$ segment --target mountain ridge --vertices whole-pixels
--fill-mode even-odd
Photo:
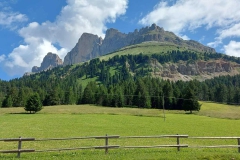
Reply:
[[[83,33],[76,44],[74,48],[65,56],[63,65],[69,65],[87,61],[100,56],[116,51],[124,47],[145,42],[152,41],[162,42],[166,42],[174,44],[181,46],[185,46],[187,48],[201,52],[216,53],[215,49],[205,46],[200,43],[193,40],[184,40],[174,34],[174,33],[166,31],[162,28],[156,25],[157,24],[153,24],[149,27],[146,27],[139,30],[135,28],[134,32],[129,32],[128,34],[122,33],[116,29],[111,28],[106,31],[106,34],[104,39],[90,33]]]

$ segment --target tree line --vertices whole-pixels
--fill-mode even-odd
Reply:
[[[149,73],[153,70],[149,65],[149,59],[155,59],[161,64],[169,62],[177,62],[181,60],[187,61],[192,60],[212,59],[220,57],[224,58],[233,59],[236,63],[240,59],[218,54],[210,54],[206,53],[202,54],[186,51],[173,51],[165,54],[161,54],[143,55],[145,54],[115,56],[107,60],[94,59],[81,65],[71,65],[64,67],[59,67],[33,75],[7,81],[0,81],[0,101],[2,107],[17,107],[24,106],[28,98],[34,93],[38,93],[41,103],[46,106],[52,105],[71,104],[94,104],[115,107],[128,107],[151,108],[163,108],[163,104],[166,109],[176,109],[185,110],[184,105],[189,99],[194,100],[212,101],[231,104],[240,103],[240,76],[238,75],[232,77],[228,76],[219,77],[201,82],[195,80],[187,82],[180,81],[174,82],[167,81],[157,78],[152,78]],[[79,79],[87,80],[92,79],[94,80],[88,83],[79,81]]]

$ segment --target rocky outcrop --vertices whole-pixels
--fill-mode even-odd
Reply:
[[[63,65],[62,58],[61,60],[57,54],[54,54],[50,52],[44,57],[43,62],[42,62],[40,67],[35,66],[32,68],[32,72],[42,72],[40,71],[51,69],[55,67]]]
[[[100,53],[99,48],[102,43],[102,39],[100,38],[96,35],[91,34],[87,33],[83,33],[78,42],[72,50],[68,53],[67,54],[64,59],[64,65],[74,64],[77,63],[91,59],[96,57],[100,55]]]
[[[174,81],[181,80],[188,81],[196,78],[196,76],[199,81],[207,79],[212,78],[216,76],[230,75],[234,75],[239,74],[240,65],[238,64],[233,64],[229,62],[222,60],[201,61],[180,62],[178,63],[173,64],[169,63],[161,64],[156,60],[155,59],[151,59],[149,63],[151,67],[153,70],[152,75],[156,77],[161,77],[164,79],[169,79]]]
[[[190,50],[201,52],[215,53],[214,49],[203,45],[197,42],[192,40],[188,41],[182,39],[178,37],[172,32],[164,31],[164,29],[160,27],[155,24],[151,25],[153,26],[143,28],[138,31],[137,29],[133,32],[127,33],[129,34],[122,33],[115,29],[108,29],[104,39],[95,35],[88,33],[83,33],[75,47],[65,56],[64,61],[64,65],[69,65],[86,61],[99,56],[116,51],[124,47],[149,41],[164,42],[186,47]]]

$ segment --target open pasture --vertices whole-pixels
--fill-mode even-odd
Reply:
[[[188,135],[191,137],[223,137],[240,136],[240,117],[233,113],[239,112],[240,107],[235,107],[234,112],[223,112],[233,106],[222,105],[221,115],[219,109],[213,110],[219,104],[207,103],[203,103],[202,110],[193,114],[187,114],[181,111],[165,111],[166,115],[166,119],[164,122],[162,110],[148,109],[124,108],[118,108],[98,107],[89,105],[75,106],[54,106],[46,107],[40,112],[36,114],[25,114],[23,108],[0,108],[0,138],[33,137],[37,139],[48,138],[60,138],[75,137],[112,135],[129,136],[171,135],[177,134]],[[240,153],[238,153],[237,148],[181,148],[179,152],[174,148],[160,148],[156,149],[110,149],[109,154],[105,155],[104,150],[86,150],[53,152],[31,153],[21,153],[21,159],[225,159],[240,159]],[[33,142],[23,142],[23,148],[41,150],[59,148],[71,148],[85,146],[104,146],[104,140],[70,140],[68,141],[55,141]],[[109,140],[109,145],[132,146],[147,146],[165,144],[176,144],[176,139],[170,138],[162,138],[158,139],[113,139]],[[207,140],[185,139],[180,139],[180,144],[187,144],[190,146],[219,145],[237,145],[237,140]],[[17,142],[0,142],[0,150],[17,149]],[[17,154],[0,154],[0,159],[14,159]],[[232,120],[231,115],[236,115]],[[211,113],[211,115],[204,113]]]

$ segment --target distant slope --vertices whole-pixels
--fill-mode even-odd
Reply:
[[[102,60],[107,60],[117,55],[121,56],[122,55],[126,55],[130,54],[132,55],[136,55],[141,53],[145,55],[146,54],[150,55],[153,54],[160,54],[167,53],[173,51],[179,50],[180,51],[193,51],[197,53],[203,53],[203,52],[196,49],[190,49],[187,47],[174,44],[165,42],[149,41],[148,42],[144,42],[139,44],[132,45],[122,48],[117,51],[105,55],[98,57]]]

